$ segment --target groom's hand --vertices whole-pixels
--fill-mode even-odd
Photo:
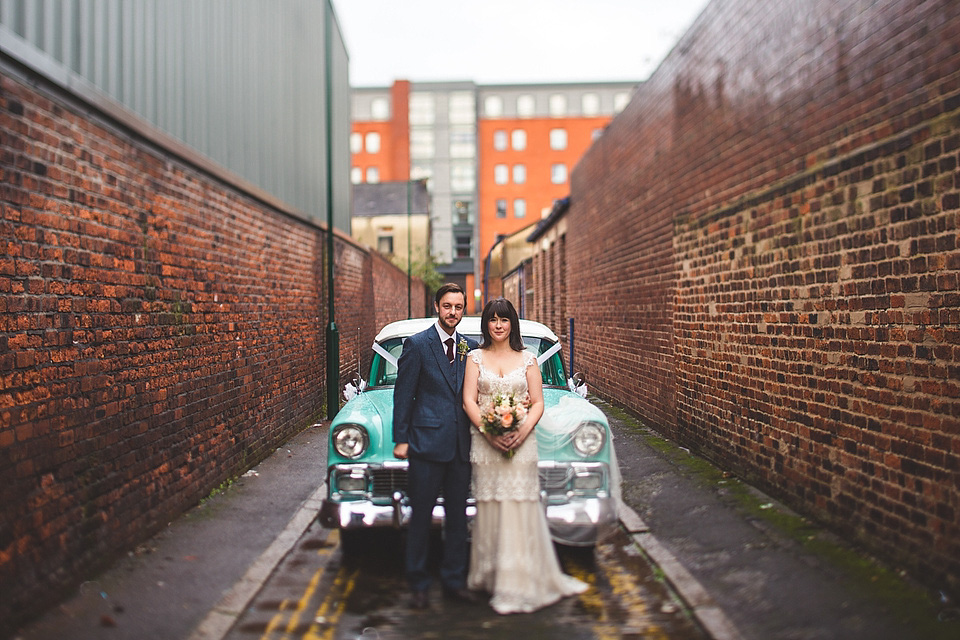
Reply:
[[[395,445],[393,452],[394,457],[400,459],[407,459],[408,455],[408,443],[399,443]]]

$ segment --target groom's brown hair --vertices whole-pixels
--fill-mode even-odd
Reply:
[[[466,303],[466,296],[462,287],[455,283],[446,283],[437,290],[435,297],[435,304],[438,305],[443,296],[450,292],[459,293],[464,296],[464,303]]]

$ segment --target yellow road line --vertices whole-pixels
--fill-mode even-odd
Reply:
[[[284,613],[289,605],[289,600],[284,598],[278,608],[278,612],[271,619],[264,631],[261,637],[261,640],[265,640],[279,625],[280,622],[284,615]]]
[[[292,613],[285,627],[281,638],[285,640],[289,638],[289,634],[293,632],[299,623],[300,617],[314,595],[326,568],[325,562],[314,574]],[[331,544],[317,551],[317,555],[329,555],[339,544],[338,532],[335,528],[328,535],[327,539]],[[280,626],[280,619],[285,615],[281,612],[274,616],[260,640],[269,640],[270,633],[276,628]]]
[[[579,595],[579,600],[587,611],[596,615],[598,621],[591,626],[597,640],[618,640],[621,636],[618,626],[611,622],[603,595],[596,586],[597,576],[583,567],[577,565],[566,568],[570,575],[590,585],[589,589]]]
[[[652,620],[649,613],[649,608],[633,575],[629,572],[618,562],[607,562],[610,552],[608,548],[605,552],[598,545],[597,550],[597,565],[603,572],[611,586],[612,592],[627,612],[627,618],[621,626],[620,631],[627,630],[637,633],[642,633],[645,639],[656,640],[667,640],[668,636],[661,627]]]
[[[318,608],[314,616],[314,621],[303,637],[303,640],[327,640],[331,639],[346,605],[347,599],[354,589],[359,569],[354,570],[349,577],[345,579],[345,572],[341,569],[336,578],[328,596]],[[323,624],[327,626],[321,634],[320,625],[317,621],[323,617]],[[330,604],[332,599],[335,604]],[[332,607],[332,613],[328,613]]]

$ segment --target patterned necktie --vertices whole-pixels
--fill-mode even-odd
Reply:
[[[445,340],[446,348],[446,354],[451,365],[454,361],[454,354],[453,349],[454,341],[452,337]]]

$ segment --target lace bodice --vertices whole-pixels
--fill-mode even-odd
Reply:
[[[482,351],[478,349],[471,352],[469,357],[478,365],[479,371],[478,387],[480,404],[483,404],[483,400],[504,392],[513,393],[519,397],[527,392],[526,369],[536,363],[536,358],[528,351],[523,351],[523,364],[517,368],[501,377],[485,368],[482,361]]]
[[[471,450],[471,461],[474,466],[472,489],[477,500],[539,500],[539,480],[537,470],[538,454],[535,434],[531,434],[519,448],[513,458],[508,459],[490,445],[478,430],[472,429],[473,439]],[[524,352],[522,365],[502,376],[486,369],[482,360],[483,351],[478,349],[471,352],[470,357],[478,366],[478,402],[482,406],[498,393],[513,393],[519,398],[529,391],[526,379],[527,367],[536,366],[536,357],[529,352]]]

